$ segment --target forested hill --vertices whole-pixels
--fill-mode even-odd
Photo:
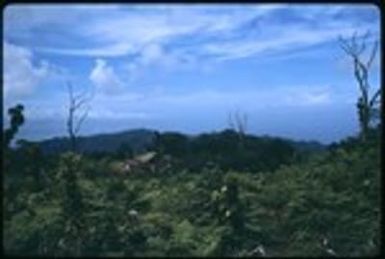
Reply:
[[[308,160],[286,165],[280,164],[277,170],[222,170],[218,167],[207,167],[197,170],[188,170],[191,161],[185,160],[180,165],[158,164],[152,172],[149,167],[126,174],[116,173],[112,166],[117,160],[109,156],[97,158],[91,156],[69,153],[53,156],[43,156],[28,146],[17,151],[9,150],[4,179],[4,249],[7,255],[22,256],[46,256],[51,257],[80,255],[90,257],[186,257],[245,257],[249,256],[286,257],[374,256],[379,254],[380,242],[380,131],[378,130],[364,142],[355,137],[338,143],[327,151],[311,156]],[[215,135],[201,135],[198,142],[215,147]],[[76,167],[76,184],[68,185],[71,165]],[[247,149],[240,153],[235,148],[233,154],[248,157]],[[160,138],[159,148],[171,139],[169,134],[166,140]],[[276,141],[277,147],[285,144]],[[246,162],[245,168],[254,164]],[[229,139],[235,136],[227,132]],[[264,155],[270,151],[265,147]],[[79,223],[81,232],[76,230]],[[197,145],[197,155],[201,147]],[[266,162],[268,157],[260,160]]]
[[[236,142],[236,134],[230,130],[226,130],[218,133],[203,134],[195,136],[191,136],[179,133],[173,132],[158,133],[154,130],[144,129],[135,129],[115,133],[101,134],[79,137],[78,140],[79,151],[83,153],[112,153],[129,149],[135,153],[140,153],[154,146],[156,137],[159,136],[163,139],[169,141],[168,145],[178,145],[178,141],[184,142],[184,144],[199,145],[204,145],[205,140],[211,147],[214,142],[218,144],[228,138],[224,143],[228,143],[231,147],[231,138]],[[319,151],[324,150],[326,146],[316,141],[294,141],[294,140],[265,136],[258,137],[251,135],[245,135],[249,141],[259,142],[260,145],[270,144],[277,141],[282,141],[292,146],[295,150],[307,152]],[[51,139],[45,140],[38,143],[43,153],[48,154],[58,154],[69,150],[70,144],[68,137],[57,137]]]
[[[79,149],[79,152],[86,153],[91,153],[102,152],[111,153],[116,151],[120,148],[127,146],[131,149],[140,152],[152,144],[155,136],[155,131],[144,129],[136,129],[134,130],[129,130],[115,133],[91,135],[92,136],[85,136],[79,137],[77,141]],[[68,137],[61,137],[59,138],[53,138],[39,142],[39,145],[43,153],[48,154],[55,154],[64,152],[70,150],[70,142]]]
[[[36,143],[20,142],[17,150],[5,145],[3,220],[4,230],[4,252],[11,256],[24,256],[151,257],[155,256],[170,257],[194,256],[199,257],[240,257],[251,256],[282,257],[371,256],[378,255],[381,241],[380,236],[380,136],[382,127],[368,129],[365,135],[348,138],[329,146],[325,151],[316,154],[296,149],[291,141],[280,138],[250,136],[230,130],[191,137],[178,133],[152,133],[151,150],[153,160],[144,160],[142,156],[127,159],[129,149],[121,148],[116,153],[91,155],[68,152],[61,154],[43,155]],[[13,126],[3,134],[10,143],[23,119],[21,115],[22,107],[18,105],[12,112]],[[93,144],[102,145],[95,140]]]

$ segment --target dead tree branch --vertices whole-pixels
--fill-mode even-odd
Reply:
[[[75,96],[73,90],[72,84],[68,82],[67,84],[69,96],[69,103],[67,125],[67,131],[69,135],[71,151],[75,152],[77,148],[77,137],[81,127],[88,115],[89,109],[90,108],[85,106],[92,100],[92,96],[87,97],[86,92],[79,94]],[[79,117],[78,114],[80,113],[82,114]]]
[[[365,139],[369,130],[371,121],[373,120],[372,112],[375,110],[375,106],[378,102],[377,101],[380,96],[380,88],[370,97],[370,93],[369,72],[374,60],[377,53],[378,45],[378,41],[375,41],[372,46],[368,60],[365,63],[363,56],[367,46],[367,42],[371,32],[367,31],[361,38],[360,43],[357,38],[357,33],[354,33],[350,39],[345,39],[340,36],[339,38],[340,46],[345,53],[352,59],[354,72],[354,76],[358,85],[360,93],[357,103],[357,109],[360,127],[360,133],[363,139]]]
[[[244,137],[246,133],[247,127],[248,118],[247,114],[243,113],[242,115],[238,110],[234,113],[234,117],[230,111],[228,118],[230,128],[234,130],[238,134],[241,144],[243,141]]]

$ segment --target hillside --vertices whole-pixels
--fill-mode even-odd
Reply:
[[[82,136],[78,138],[79,152],[86,153],[91,153],[102,152],[111,153],[116,151],[122,146],[126,145],[137,152],[142,152],[149,146],[153,143],[154,137],[154,131],[143,129],[137,129],[133,130],[129,130],[115,133],[91,135],[92,136]],[[60,138],[55,138],[39,142],[39,146],[44,154],[55,154],[62,153],[69,150],[70,144],[68,137],[62,137]]]
[[[15,175],[5,174],[4,247],[8,255],[42,255],[59,256],[72,255],[75,247],[88,256],[261,256],[369,256],[378,254],[380,242],[379,238],[380,200],[380,161],[378,134],[365,144],[352,138],[347,149],[346,141],[323,153],[311,155],[307,161],[283,165],[274,170],[249,171],[245,170],[223,170],[218,167],[205,167],[198,170],[188,169],[186,162],[180,166],[160,164],[152,174],[145,169],[125,175],[115,174],[111,169],[111,165],[115,160],[107,156],[96,159],[83,155],[63,154],[53,161],[44,157],[31,157],[34,153],[24,156],[24,161],[12,162],[8,171]],[[76,165],[78,182],[67,193],[65,178],[70,164]],[[75,233],[69,220],[72,214],[76,217],[82,233]],[[201,136],[199,143],[210,145],[217,135]],[[67,203],[67,195],[76,195],[75,204]]]
[[[136,153],[140,153],[154,145],[155,138],[157,134],[166,138],[173,135],[187,140],[191,143],[201,141],[201,139],[210,138],[215,141],[216,138],[220,142],[225,138],[229,136],[234,139],[235,133],[230,130],[225,130],[221,132],[216,132],[197,135],[198,136],[187,135],[175,132],[169,132],[159,133],[155,130],[141,129],[134,129],[120,132],[104,134],[99,134],[87,136],[81,136],[78,138],[79,152],[90,154],[100,152],[112,153],[117,151],[121,148],[128,147]],[[278,140],[287,142],[289,144],[295,149],[299,151],[310,152],[314,151],[315,152],[325,150],[326,146],[316,141],[296,141],[288,139],[276,137],[264,136],[258,137],[247,133],[246,138],[253,139],[258,139],[260,143]],[[66,137],[58,137],[38,142],[38,143],[43,153],[48,154],[56,153],[61,153],[69,150],[69,139]]]
[[[325,150],[326,146],[314,141],[296,141],[277,137],[263,136],[256,136],[249,134],[241,136],[236,132],[232,130],[226,130],[217,132],[205,133],[193,136],[175,132],[160,132],[142,129],[121,132],[83,137],[79,137],[78,142],[79,147],[78,152],[96,157],[111,156],[121,159],[126,159],[144,152],[151,150],[156,151],[160,154],[165,155],[170,155],[175,160],[179,162],[173,165],[179,164],[179,168],[186,168],[192,170],[199,170],[210,164],[215,165],[224,170],[232,169],[237,170],[259,171],[264,170],[272,170],[276,169],[283,164],[289,164],[303,159],[314,153],[319,153]],[[57,155],[69,150],[69,142],[68,138],[56,138],[49,140],[43,141],[38,144],[43,154],[48,155]]]
[[[170,257],[193,256],[199,257],[206,256],[371,256],[379,254],[380,240],[380,141],[381,125],[370,129],[365,137],[351,137],[317,151],[318,144],[295,141],[267,136],[262,137],[240,134],[232,130],[189,136],[175,132],[160,133],[143,130],[82,138],[79,144],[106,145],[103,141],[113,141],[107,152],[96,154],[83,152],[43,153],[39,144],[21,140],[17,149],[5,147],[3,221],[5,254],[15,256],[113,256],[161,256]],[[148,144],[142,151],[152,150],[139,156],[122,140]],[[7,132],[12,138],[15,132],[11,128]]]

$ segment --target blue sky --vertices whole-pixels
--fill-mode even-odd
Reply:
[[[39,5],[7,5],[3,12],[4,122],[7,125],[6,109],[18,103],[25,104],[26,122],[18,136],[34,140],[64,135],[68,104],[67,82],[71,82],[78,92],[86,92],[93,98],[89,103],[89,115],[82,128],[81,135],[105,132],[113,132],[131,128],[148,128],[162,130],[175,130],[191,134],[221,130],[229,127],[228,114],[237,111],[248,115],[247,132],[259,135],[273,135],[297,139],[316,140],[326,143],[354,134],[358,131],[355,107],[358,90],[352,72],[351,62],[338,45],[338,36],[349,37],[355,33],[371,32],[370,43],[380,37],[379,9],[372,5],[330,5],[235,4],[207,5],[168,4],[158,5],[144,4],[108,5],[63,4]],[[380,61],[378,57],[372,69],[371,84],[374,89],[379,86]]]

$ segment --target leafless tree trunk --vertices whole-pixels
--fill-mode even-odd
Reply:
[[[378,41],[375,41],[372,48],[370,52],[370,56],[366,62],[363,60],[362,55],[365,51],[367,46],[367,40],[369,36],[369,31],[366,34],[362,36],[360,42],[358,42],[357,33],[354,33],[350,40],[339,37],[340,45],[346,54],[352,59],[354,66],[354,75],[359,87],[360,93],[357,103],[358,116],[360,125],[360,132],[362,139],[366,139],[370,124],[373,118],[373,114],[376,108],[379,103],[380,93],[380,89],[370,96],[369,71],[372,65],[377,52],[378,46]]]
[[[228,120],[230,128],[237,132],[238,135],[240,140],[240,143],[243,143],[244,137],[246,132],[248,119],[247,114],[244,113],[241,115],[238,110],[234,113],[234,117],[233,114],[231,112],[229,113]]]
[[[70,141],[70,147],[72,152],[75,152],[77,148],[77,137],[83,122],[84,122],[88,114],[89,108],[84,106],[89,102],[91,97],[86,97],[85,93],[80,94],[75,96],[73,90],[72,84],[68,82],[69,102],[69,112],[67,122],[67,131],[69,135]],[[80,111],[81,113],[80,117],[76,116]]]
[[[76,155],[74,154],[77,150],[77,139],[78,133],[82,125],[88,114],[89,108],[87,105],[93,96],[86,97],[86,92],[81,94],[75,95],[71,83],[67,83],[69,95],[69,103],[67,125],[67,131],[69,135],[71,148],[72,153],[66,158],[66,165],[67,169],[64,175],[65,183],[65,193],[64,210],[73,229],[75,237],[70,241],[71,245],[70,250],[72,250],[75,256],[80,256],[82,248],[82,240],[84,236],[82,225],[84,219],[82,213],[83,204],[81,192],[78,183],[77,175],[78,167],[78,163]]]

